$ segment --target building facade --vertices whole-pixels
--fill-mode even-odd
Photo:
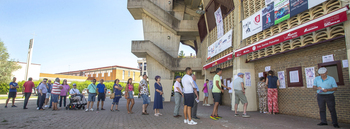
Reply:
[[[96,68],[81,70],[65,72],[61,73],[56,73],[59,74],[65,75],[78,76],[87,77],[87,80],[91,80],[95,79],[98,80],[103,79],[108,82],[113,81],[116,79],[119,79],[121,83],[122,82],[127,82],[128,79],[131,78],[133,79],[133,83],[138,83],[140,80],[140,69],[121,66],[114,65],[116,66],[111,66]]]
[[[137,61],[139,69],[141,69],[140,72],[140,76],[144,75],[144,74],[148,75],[147,72],[147,62],[145,58],[141,58],[143,59],[137,60]]]
[[[145,40],[132,42],[132,53],[138,57],[147,59],[149,76],[162,75],[163,84],[172,85],[174,78],[174,72],[184,71],[185,67],[191,67],[197,74],[197,83],[201,89],[205,79],[212,80],[216,68],[223,68],[222,80],[223,84],[229,85],[240,71],[245,74],[246,95],[249,103],[248,111],[258,111],[258,105],[256,88],[259,77],[265,76],[268,69],[277,73],[282,85],[278,88],[280,113],[319,119],[319,111],[316,98],[316,92],[311,88],[313,77],[318,76],[317,69],[321,67],[327,67],[329,74],[335,78],[339,87],[335,93],[336,99],[336,107],[339,122],[350,123],[349,101],[350,95],[349,72],[348,68],[350,52],[350,40],[349,0],[307,0],[303,1],[285,0],[185,0],[162,1],[146,0],[128,0],[128,10],[136,20],[142,20]],[[177,58],[179,42],[191,46],[196,52],[196,58],[186,59]],[[227,105],[234,104],[234,94],[231,101],[227,90],[223,95],[223,103]],[[165,88],[165,93],[170,93],[171,89]],[[170,97],[165,95],[165,100],[169,101]],[[327,116],[330,121],[330,116],[328,112]],[[155,90],[151,87],[151,93]],[[204,94],[200,93],[201,99]],[[212,99],[211,93],[208,98]],[[150,84],[154,83],[151,79]],[[238,109],[243,110],[242,106]]]
[[[12,71],[12,76],[17,78],[17,81],[21,81],[23,80],[27,81],[28,79],[25,77],[26,73],[26,69],[27,63],[23,62],[17,62],[17,64],[21,66],[21,68],[13,72]],[[32,77],[34,81],[35,79],[35,81],[40,79],[40,74],[41,64],[37,64],[31,63],[31,64],[28,71],[28,78],[31,77]]]

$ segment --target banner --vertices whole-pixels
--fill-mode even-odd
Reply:
[[[257,12],[248,18],[242,21],[243,29],[242,27],[243,31],[242,33],[243,39],[244,39],[253,35],[262,31],[262,11],[259,11]]]
[[[265,5],[269,5],[271,3],[275,1],[273,0],[265,0]]]
[[[278,79],[280,83],[280,84],[279,88],[282,89],[286,88],[285,81],[285,76],[284,71],[279,71],[278,74]]]
[[[263,30],[264,30],[274,25],[275,25],[275,21],[274,16],[275,18],[274,11],[274,4],[273,2],[270,4],[266,6],[268,7],[263,8],[262,12],[262,16]]]
[[[224,34],[223,20],[222,15],[221,8],[219,7],[214,13],[216,21],[217,29],[217,39],[220,39]]]
[[[247,86],[251,86],[251,76],[250,72],[245,72],[245,85]]]
[[[254,51],[255,51],[274,45],[282,42],[296,38],[302,35],[303,35],[325,28],[331,26],[347,21],[347,15],[346,11],[348,10],[348,7],[344,7],[342,8],[325,15],[318,18],[305,23],[288,30],[284,31],[280,33],[264,39],[252,44],[239,49],[235,50],[235,56],[238,57]]]
[[[290,8],[291,12],[290,13],[290,17],[292,17],[298,14],[303,12],[304,11],[308,9],[308,0],[290,0]]]
[[[223,36],[218,40],[208,47],[208,55],[207,59],[209,59],[220,53],[228,48],[232,47],[232,30],[229,31]]]
[[[205,70],[217,65],[233,59],[233,52],[230,53],[218,59],[207,64],[203,66],[203,70]]]
[[[290,18],[290,11],[289,0],[275,0],[274,3],[274,10],[275,20],[275,24],[277,24],[281,22]]]
[[[315,77],[315,71],[314,67],[307,67],[309,68],[305,68],[305,73],[307,88],[313,88],[313,84]]]

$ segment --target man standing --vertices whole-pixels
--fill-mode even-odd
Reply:
[[[221,68],[217,68],[216,71],[217,74],[214,76],[213,81],[213,87],[212,91],[214,99],[214,106],[213,111],[210,117],[211,119],[216,120],[223,118],[219,116],[218,115],[218,110],[219,104],[221,100],[221,93],[225,92],[224,91],[221,87],[222,86],[230,90],[232,88],[230,88],[226,86],[221,83],[220,75],[222,74],[222,70]]]
[[[52,89],[51,93],[52,95],[51,97],[52,101],[53,111],[59,110],[57,106],[58,102],[58,98],[61,92],[61,89],[63,89],[62,85],[60,83],[60,79],[58,78],[56,78],[54,84],[52,85]]]
[[[38,88],[39,90],[39,95],[38,93],[39,97],[39,110],[45,110],[43,107],[44,104],[46,99],[47,87],[47,80],[45,77],[42,82],[38,87],[40,88]]]
[[[14,105],[15,100],[17,92],[17,88],[19,88],[18,84],[16,82],[16,77],[13,77],[13,81],[11,82],[10,82],[9,86],[10,86],[9,90],[8,99],[7,98],[5,108],[7,108],[7,105],[10,99],[11,97],[12,99],[12,106],[10,107],[18,107]]]
[[[96,88],[97,86],[95,85],[96,81],[96,79],[93,79],[91,84],[89,85],[87,89],[88,97],[88,101],[86,110],[85,110],[86,112],[89,111],[89,105],[91,108],[90,111],[93,111],[93,105],[95,101],[96,97]],[[90,105],[91,102],[91,106]]]
[[[101,100],[101,110],[106,110],[102,107],[104,106],[104,102],[106,97],[106,89],[104,83],[103,85],[104,80],[102,79],[101,79],[99,84],[98,84],[96,88],[98,92],[98,96],[97,109],[98,112],[99,108],[99,104]]]
[[[29,109],[25,106],[27,106],[27,104],[32,92],[33,89],[34,91],[35,86],[33,82],[32,83],[32,78],[30,77],[27,82],[24,83],[22,90],[22,95],[23,93],[25,97],[23,109]]]
[[[197,97],[194,101],[194,102],[191,114],[192,118],[197,119],[201,119],[197,117],[197,114],[198,102],[196,102],[200,100],[198,99],[197,98],[199,98],[199,89],[197,84],[196,83],[196,76],[193,74],[192,73],[193,82],[195,86],[196,89],[194,91],[195,93],[196,91],[198,96]]]
[[[174,112],[173,116],[177,118],[177,117],[181,117],[181,115],[179,115],[180,104],[181,102],[182,97],[184,97],[184,94],[182,92],[182,88],[180,83],[181,79],[181,76],[176,76],[175,80],[176,80],[174,84],[175,100],[175,105]]]
[[[51,108],[52,104],[50,104],[50,106],[48,104],[48,103],[50,100],[51,93],[52,87],[51,80],[48,80],[47,86],[47,90],[45,102],[45,107],[51,107],[49,108]]]
[[[321,123],[317,124],[321,126],[324,125],[329,125],[327,124],[326,113],[326,104],[331,114],[332,122],[334,127],[336,128],[340,128],[337,121],[337,116],[335,108],[335,98],[333,93],[337,90],[337,85],[335,79],[332,77],[327,75],[328,73],[326,68],[325,67],[321,67],[318,71],[318,74],[319,72],[320,76],[316,77],[314,81],[313,88],[316,89],[317,89],[317,101],[319,106]]]
[[[244,104],[243,109],[243,113],[242,117],[250,117],[250,116],[246,114],[247,105],[248,105],[247,99],[245,95],[245,91],[243,78],[244,74],[242,73],[238,73],[238,78],[235,79],[233,83],[234,87],[235,95],[235,116],[239,116],[237,112],[238,105],[241,100],[242,105],[243,104]]]
[[[195,98],[194,93],[196,94],[196,98],[199,99],[198,96],[197,92],[194,92],[195,89],[196,91],[193,79],[191,76],[192,75],[192,71],[190,67],[188,67],[184,70],[186,71],[186,75],[182,78],[182,82],[184,90],[184,114],[185,120],[184,118],[184,123],[188,123],[190,125],[196,125],[197,123],[198,122],[194,122],[191,118],[191,109],[193,106]],[[187,118],[188,116],[188,120]]]
[[[143,100],[142,111],[142,115],[149,115],[149,113],[147,113],[147,108],[149,104],[150,101],[148,96],[149,94],[147,80],[147,76],[145,73],[143,76],[143,80],[140,81],[139,86],[139,93],[140,93]]]

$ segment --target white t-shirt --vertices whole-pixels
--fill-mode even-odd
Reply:
[[[180,83],[177,81],[175,81],[174,86],[174,92],[180,92],[177,90],[177,86],[179,88],[182,93],[182,88]]]
[[[182,79],[183,91],[183,93],[186,93],[184,94],[189,93],[193,93],[193,88],[195,88],[195,86],[193,82],[193,78],[190,76],[186,74]]]
[[[237,90],[242,90],[242,84],[240,84],[244,82],[243,79],[244,78],[239,77],[235,79],[233,83],[234,89]]]
[[[74,93],[79,94],[80,94],[79,90],[77,89],[72,88],[69,92],[71,94],[76,94]]]

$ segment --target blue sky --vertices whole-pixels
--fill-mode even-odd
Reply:
[[[143,40],[142,20],[133,20],[133,18],[127,9],[127,0],[34,0],[0,0],[0,38],[4,43],[8,50],[11,59],[22,62],[26,62],[29,40],[34,36],[31,34],[35,33],[32,63],[36,63],[41,64],[41,73],[51,73],[64,72],[70,70],[76,70],[115,65],[119,65],[131,67],[137,67],[137,57],[131,53],[131,40]],[[187,55],[194,52],[190,47],[181,45],[179,50],[184,50]]]

